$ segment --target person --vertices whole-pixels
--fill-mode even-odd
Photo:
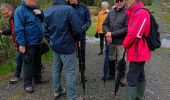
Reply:
[[[23,0],[23,1],[19,7],[17,8],[16,9],[14,13],[14,23],[16,38],[17,42],[19,46],[19,50],[22,54],[23,55],[24,67],[24,88],[26,92],[31,93],[33,92],[33,82],[34,80],[34,84],[40,84],[47,83],[47,81],[46,80],[42,80],[41,69],[41,59],[40,48],[40,44],[42,40],[42,22],[44,18],[44,15],[42,11],[38,9],[36,0]]]
[[[0,34],[5,35],[12,35],[14,42],[18,48],[18,44],[16,40],[16,36],[14,32],[14,20],[13,13],[15,9],[11,4],[7,3],[2,3],[0,7],[0,9],[2,13],[3,16],[9,18],[9,27],[3,30],[1,28]],[[10,83],[14,84],[18,82],[21,78],[21,71],[23,63],[21,51],[20,53],[18,49],[18,51],[16,55],[16,69],[14,74],[14,78],[12,79],[11,79]]]
[[[105,33],[106,33],[106,37],[107,43],[111,44],[110,45],[109,56],[109,74],[108,79],[115,79],[115,74],[116,70],[115,67],[116,63],[120,61],[122,59],[123,55],[123,50],[122,43],[127,33],[127,16],[125,12],[126,9],[124,5],[124,0],[114,0],[115,6],[115,8],[111,8],[113,9],[110,11],[103,24],[103,28]],[[126,82],[125,80],[125,76],[126,70],[125,70],[121,72],[123,72],[123,76],[121,78],[121,85],[124,86]]]
[[[81,40],[81,25],[80,27],[81,22],[75,11],[71,6],[67,5],[65,1],[63,0],[53,0],[53,6],[52,6],[45,11],[45,23],[44,27],[45,31],[45,36],[47,40],[48,41],[49,41],[53,51],[54,51],[54,55],[53,72],[52,80],[53,84],[54,98],[56,99],[60,97],[62,95],[66,93],[65,88],[61,86],[61,77],[62,67],[64,68],[66,75],[66,81],[67,99],[70,100],[83,100],[83,99],[80,95],[79,97],[76,88],[76,69],[77,71],[76,62],[75,45],[75,41],[79,41],[80,38]]]
[[[96,31],[98,34],[100,38],[100,53],[99,51],[98,55],[102,55],[103,54],[104,40],[105,34],[103,32],[103,26],[102,26],[105,19],[109,12],[108,7],[109,5],[107,1],[103,1],[101,4],[101,6],[102,10],[98,13],[97,25],[95,26],[97,26]]]
[[[128,25],[128,33],[123,42],[123,46],[127,51],[127,60],[130,62],[127,77],[126,97],[126,100],[143,100],[144,93],[145,89],[145,75],[144,68],[145,62],[150,60],[151,56],[151,52],[148,47],[146,40],[143,38],[141,37],[146,36],[146,38],[149,34],[150,30],[150,16],[148,11],[144,9],[140,9],[143,8],[145,8],[144,7],[143,3],[139,0],[127,0],[127,4],[129,7],[126,12],[128,15],[128,20],[129,18]]]
[[[82,26],[81,24],[82,30],[82,38],[83,38],[80,43],[80,54],[82,59],[81,63],[82,61],[82,64],[84,72],[85,73],[85,55],[86,41],[86,32],[89,28],[91,24],[91,20],[90,13],[88,9],[84,4],[79,2],[79,0],[68,0],[68,2],[75,10],[77,14],[81,20]],[[86,75],[84,77],[84,79],[87,81]],[[79,65],[80,67],[80,62]]]

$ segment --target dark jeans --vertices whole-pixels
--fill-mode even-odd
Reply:
[[[127,82],[128,86],[133,87],[137,86],[138,82],[145,82],[145,75],[144,68],[145,62],[130,62],[129,66],[129,70],[127,76]]]
[[[40,81],[42,77],[41,74],[41,56],[40,49],[40,45],[35,45],[31,46],[27,46],[26,48],[26,52],[23,54],[24,66],[24,87],[32,86],[32,80],[33,78],[34,82],[36,81]]]
[[[100,48],[101,52],[103,52],[104,42],[104,40],[105,34],[101,33],[99,33],[100,41]]]
[[[20,76],[22,68],[23,62],[22,53],[18,51],[16,55],[16,68],[15,75],[13,76],[20,78]]]

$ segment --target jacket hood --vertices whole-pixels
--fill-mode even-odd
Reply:
[[[126,14],[129,16],[131,16],[132,12],[133,14],[135,10],[139,8],[144,8],[144,4],[141,2],[137,2],[139,3],[136,3],[132,6],[126,10]]]
[[[78,0],[78,3],[80,3],[80,0]],[[70,4],[69,0],[68,1],[69,5]]]
[[[52,3],[55,4],[65,4],[65,0],[52,0]]]

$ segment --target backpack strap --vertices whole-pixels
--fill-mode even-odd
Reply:
[[[138,11],[142,9],[143,9],[149,12],[149,15],[151,13],[148,9],[144,8],[139,8],[135,10],[134,14]]]

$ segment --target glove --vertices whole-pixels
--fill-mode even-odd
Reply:
[[[83,26],[82,28],[82,32],[86,31],[86,26]]]
[[[95,34],[95,38],[99,38],[99,35],[97,31]]]

